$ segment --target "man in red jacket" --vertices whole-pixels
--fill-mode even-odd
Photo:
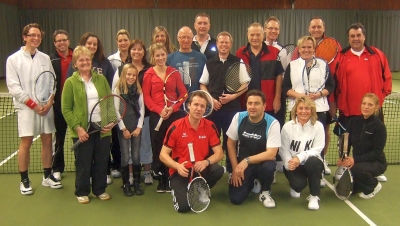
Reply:
[[[361,115],[361,111],[359,106],[363,96],[367,93],[373,93],[377,95],[382,106],[385,97],[391,93],[392,87],[392,77],[387,58],[380,50],[375,47],[366,45],[365,43],[366,35],[366,31],[364,27],[361,23],[356,23],[351,25],[347,32],[350,46],[344,49],[339,53],[337,63],[333,74],[336,85],[335,94],[331,96],[330,107],[330,114],[335,115],[337,107],[339,110],[339,120],[345,128],[348,122],[352,117]],[[387,181],[386,177],[383,175],[377,177],[379,181]],[[381,108],[379,118],[383,121],[383,114]]]
[[[255,89],[260,90],[266,95],[266,104],[265,111],[276,119],[276,114],[281,107],[281,95],[282,77],[283,71],[282,64],[276,59],[279,51],[277,48],[267,45],[263,42],[264,38],[263,26],[258,23],[253,23],[247,28],[248,44],[237,49],[236,56],[242,59],[244,63],[249,64],[252,70],[252,79],[247,90]],[[242,108],[245,109],[245,101],[243,97],[242,104]],[[246,95],[242,95],[244,98]]]

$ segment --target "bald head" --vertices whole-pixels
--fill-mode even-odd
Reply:
[[[179,51],[182,52],[191,52],[191,45],[193,38],[193,33],[191,29],[189,27],[185,26],[178,31],[177,37],[180,48]]]

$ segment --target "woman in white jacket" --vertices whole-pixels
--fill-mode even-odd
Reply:
[[[318,210],[319,208],[320,182],[321,178],[320,176],[324,168],[321,156],[321,151],[323,150],[325,143],[324,128],[321,122],[317,121],[316,105],[314,103],[309,97],[306,96],[297,98],[291,112],[291,120],[284,125],[281,132],[282,145],[279,151],[279,155],[281,156],[284,166],[284,173],[289,182],[290,188],[290,195],[294,198],[300,198],[300,192],[309,184],[310,194],[307,199],[309,200],[308,208],[312,210]]]
[[[328,111],[329,111],[328,95],[333,92],[334,86],[334,82],[329,70],[329,65],[323,59],[315,58],[316,40],[311,36],[304,36],[298,40],[297,46],[300,54],[300,58],[290,62],[285,72],[282,88],[283,94],[287,96],[289,100],[288,110],[290,111],[293,107],[296,98],[304,96],[307,96],[315,103],[318,119],[324,126],[325,130],[325,142],[324,153],[326,153],[330,138],[329,125],[331,121],[331,117]],[[325,174],[329,175],[331,172],[326,162],[324,166]],[[325,183],[321,182],[321,187],[325,187]],[[309,64],[305,67],[306,63]]]

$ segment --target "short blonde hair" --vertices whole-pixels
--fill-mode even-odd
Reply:
[[[291,118],[295,123],[296,121],[296,117],[297,117],[296,113],[298,106],[300,103],[304,103],[306,106],[311,108],[311,115],[310,120],[312,125],[314,125],[316,122],[318,118],[317,114],[316,109],[315,103],[307,96],[303,96],[295,99],[295,104],[292,109],[291,112]]]
[[[304,36],[300,38],[297,43],[297,48],[300,49],[304,42],[310,40],[312,42],[314,50],[316,47],[316,41],[314,37],[310,36]]]
[[[74,49],[72,57],[72,62],[73,68],[77,69],[76,64],[76,62],[80,56],[84,54],[89,56],[92,61],[93,56],[88,48],[84,46],[78,46]]]
[[[126,77],[127,72],[129,69],[133,69],[136,70],[136,75],[137,77],[135,82],[137,87],[137,91],[139,94],[143,92],[142,91],[139,81],[139,72],[137,68],[132,64],[128,63],[123,66],[122,71],[117,84],[116,87],[118,95],[119,94],[127,94],[128,92],[128,87]]]
[[[231,41],[231,43],[233,43],[233,39],[230,33],[226,31],[223,31],[219,33],[216,38],[216,39],[218,43],[218,38],[221,36],[228,36]]]

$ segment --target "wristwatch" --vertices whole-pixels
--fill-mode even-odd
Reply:
[[[245,160],[247,163],[248,164],[250,164],[250,160],[249,157],[246,157]]]

